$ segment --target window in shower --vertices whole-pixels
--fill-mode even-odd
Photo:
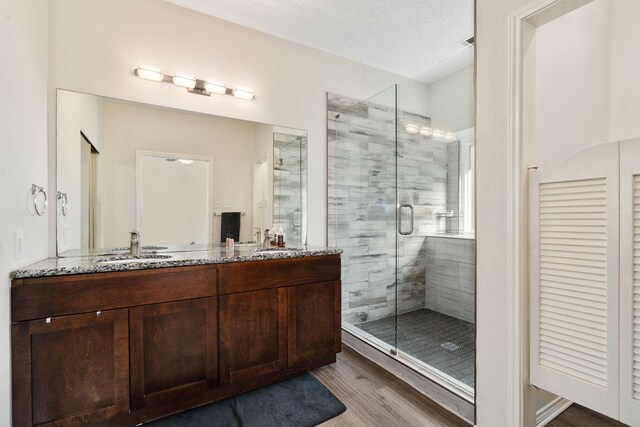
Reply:
[[[328,93],[328,244],[342,249],[342,308],[344,329],[416,371],[443,385],[464,399],[473,402],[475,383],[475,239],[469,232],[473,230],[473,106],[463,104],[473,98],[473,65],[431,84],[411,81],[395,85],[367,100],[359,100]],[[438,233],[438,221],[447,223],[446,233]]]

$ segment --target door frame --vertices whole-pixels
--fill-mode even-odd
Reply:
[[[535,392],[529,384],[529,343],[528,246],[528,173],[529,167],[524,160],[524,142],[523,127],[525,119],[525,83],[524,73],[526,56],[523,42],[535,34],[535,29],[589,3],[594,0],[535,0],[518,9],[508,16],[509,38],[508,42],[509,52],[508,91],[509,95],[507,152],[508,164],[507,189],[507,241],[508,249],[507,274],[508,282],[515,285],[507,287],[507,355],[506,425],[521,426],[535,424]]]

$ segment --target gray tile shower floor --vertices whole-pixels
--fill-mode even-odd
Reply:
[[[398,316],[398,349],[410,355],[469,386],[474,388],[475,358],[475,324],[427,309],[420,309]],[[393,346],[395,338],[395,316],[354,325],[364,331]]]

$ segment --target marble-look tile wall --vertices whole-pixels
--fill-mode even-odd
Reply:
[[[459,167],[460,141],[454,141],[447,144],[447,210],[453,211],[453,216],[446,219],[446,232],[452,234],[460,234],[460,181],[459,183],[460,174]]]
[[[328,244],[345,250],[342,257],[343,303],[343,320],[353,324],[387,317],[396,314],[396,292],[398,314],[425,307],[426,247],[426,236],[435,232],[434,211],[442,211],[446,208],[447,144],[407,133],[404,125],[411,123],[421,126],[430,126],[430,118],[399,111],[396,130],[395,109],[371,103],[361,102],[337,95],[328,94]],[[396,232],[396,203],[411,203],[414,207],[415,228],[411,236],[399,236]],[[398,138],[397,150],[398,196],[396,201],[396,131]],[[396,237],[398,248],[398,286],[396,290]]]
[[[305,182],[307,171],[305,147],[306,137],[275,132],[274,137],[274,163],[273,188],[274,206],[273,217],[276,228],[282,226],[285,233],[287,243],[293,245],[302,243],[302,232],[305,224],[302,224],[304,206],[306,206],[306,192],[302,190],[307,186]]]
[[[427,257],[425,307],[470,322],[475,322],[475,239],[455,238],[443,236],[428,236],[427,240]]]

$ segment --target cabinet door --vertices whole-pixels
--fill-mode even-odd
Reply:
[[[221,381],[228,384],[250,381],[256,377],[275,373],[286,368],[286,288],[279,288],[220,296],[220,355]]]
[[[307,368],[335,361],[335,354],[340,351],[341,336],[340,315],[340,303],[341,281],[332,281],[296,286],[288,288],[288,364],[292,367],[302,367]]]
[[[17,426],[49,424],[55,421],[55,425],[85,425],[129,411],[129,393],[128,314],[126,309],[101,312],[22,322],[12,324],[13,356],[13,422]]]
[[[136,307],[130,309],[131,402],[134,409],[198,393],[218,385],[217,332],[217,297],[206,298]]]

